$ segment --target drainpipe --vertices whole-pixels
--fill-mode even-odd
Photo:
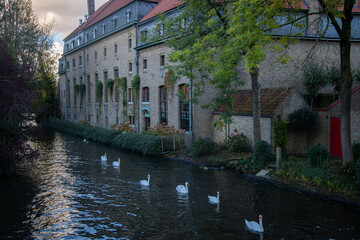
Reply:
[[[193,117],[192,112],[192,86],[193,82],[192,78],[190,78],[189,95],[190,95],[189,108],[189,130],[190,138],[190,142],[192,142],[193,138],[193,133],[192,128],[193,126],[192,121]]]
[[[138,124],[136,125],[137,131],[139,134],[140,132],[140,108],[139,110],[140,106],[139,96],[140,94],[140,87],[139,85],[138,93],[136,101],[137,101],[137,108],[136,110],[137,114],[136,121]],[[135,54],[136,54],[135,58],[136,72],[137,76],[139,73],[139,55],[140,55],[138,51],[136,50],[135,49]],[[134,24],[135,40],[135,45],[138,46],[138,35],[137,26],[138,25]]]
[[[64,57],[65,59],[65,114],[66,112],[65,120],[69,120],[68,117],[68,94],[71,94],[67,91],[69,87],[68,85],[67,70],[67,63],[66,56]]]
[[[87,100],[86,102],[87,97],[86,92],[88,91],[86,91],[88,86],[86,86],[87,79],[86,78],[86,66],[85,61],[86,63],[85,58],[85,49],[83,46],[83,57],[82,59],[83,63],[82,63],[84,67],[83,70],[83,83],[85,86],[85,92],[84,97],[85,95],[84,104],[84,121],[88,120],[87,119],[86,114],[87,116]]]

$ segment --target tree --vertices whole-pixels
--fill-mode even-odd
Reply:
[[[320,7],[321,5],[322,13],[324,14],[329,18],[331,23],[334,27],[340,38],[340,57],[341,87],[340,94],[342,99],[341,104],[341,139],[343,158],[343,166],[350,162],[354,161],[351,145],[350,124],[350,114],[351,96],[353,79],[350,60],[351,56],[351,44],[350,40],[351,34],[351,24],[353,17],[353,13],[352,11],[356,0],[332,1],[318,0]],[[338,21],[339,18],[341,21],[341,25]]]
[[[243,70],[242,65],[250,73],[253,92],[253,127],[254,142],[261,140],[260,121],[260,115],[261,111],[260,102],[259,64],[264,60],[266,48],[276,52],[291,42],[290,38],[284,37],[274,41],[272,31],[287,23],[299,28],[303,21],[293,21],[297,17],[293,14],[285,14],[281,10],[287,5],[287,13],[299,6],[298,2],[278,0],[267,2],[260,0],[226,0],[222,1],[212,0],[203,1],[191,0],[185,0],[186,7],[182,8],[179,14],[174,17],[161,17],[161,23],[155,31],[163,33],[160,37],[166,39],[165,43],[175,50],[170,56],[170,61],[177,64],[168,67],[174,72],[174,81],[183,76],[193,80],[194,90],[194,100],[203,93],[204,86],[213,85],[220,92],[206,108],[210,106],[214,109],[222,108],[224,114],[223,118],[225,123],[230,123],[233,109],[233,94],[245,80],[240,77]],[[285,63],[288,57],[285,53],[280,55],[279,59]],[[159,29],[165,24],[165,33]]]

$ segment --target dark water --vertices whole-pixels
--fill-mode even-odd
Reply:
[[[337,204],[311,199],[303,195],[286,191],[273,186],[246,178],[237,172],[228,170],[216,171],[205,171],[197,167],[179,162],[147,157],[96,143],[83,143],[81,139],[60,133],[51,133],[46,141],[36,144],[42,153],[32,173],[22,174],[15,178],[0,180],[0,239],[160,239],[360,239],[360,211]],[[252,233],[245,229],[244,219],[257,220],[259,213],[263,215],[265,233],[261,235]],[[175,186],[186,181],[190,182],[190,193],[186,196],[176,194]],[[214,195],[220,190],[220,205],[213,205],[208,202],[207,195]],[[151,174],[150,187],[140,187],[139,180],[146,179],[147,174]],[[121,169],[114,168],[111,163],[119,157],[121,158]],[[101,164],[100,158],[106,151],[108,158],[107,164]]]

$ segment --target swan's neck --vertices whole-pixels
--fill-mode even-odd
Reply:
[[[186,182],[185,185],[186,190],[188,190],[188,184]]]
[[[148,176],[148,184],[150,181],[150,176]]]
[[[217,192],[217,198],[219,201],[219,192]]]
[[[259,222],[260,227],[261,231],[264,231],[263,226],[262,219],[260,219]]]

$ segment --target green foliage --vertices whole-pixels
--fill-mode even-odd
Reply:
[[[134,128],[131,126],[129,122],[124,122],[126,123],[120,123],[119,125],[115,125],[111,126],[111,128],[116,130],[122,133],[123,132],[135,132]]]
[[[262,168],[263,166],[260,165],[255,162],[252,158],[248,158],[244,159],[245,158],[240,158],[237,162],[236,166],[242,170],[242,172],[254,174],[258,173]]]
[[[246,136],[242,133],[239,133],[237,129],[235,129],[233,134],[230,135],[226,141],[226,144],[229,150],[233,152],[244,152],[249,150],[249,149]]]
[[[126,108],[127,104],[127,79],[126,77],[122,77],[119,84],[122,96],[122,101],[123,109],[122,113],[123,121],[124,123],[127,119],[127,112]]]
[[[298,0],[292,1],[278,1],[273,4],[265,4],[259,0],[253,0],[245,2],[228,0],[220,1],[212,0],[208,1],[186,0],[186,7],[182,8],[179,14],[170,17],[160,16],[161,22],[153,32],[157,34],[164,23],[166,31],[163,35],[154,34],[153,42],[165,39],[166,45],[175,50],[168,56],[171,63],[166,67],[175,74],[171,77],[171,82],[176,81],[182,77],[185,77],[192,80],[192,101],[196,102],[204,92],[204,86],[211,85],[216,88],[219,92],[206,107],[217,109],[222,106],[224,110],[223,121],[231,121],[232,110],[234,102],[231,96],[239,86],[244,84],[241,73],[242,69],[239,65],[245,65],[246,70],[257,69],[260,63],[264,60],[267,47],[273,52],[281,52],[294,38],[288,38],[284,37],[278,41],[273,41],[271,31],[279,27],[278,17],[281,16],[284,22],[294,22],[295,15],[281,13],[284,5],[297,7]],[[284,51],[278,59],[285,63],[289,57]],[[301,24],[295,23],[294,27],[299,28]],[[287,8],[288,12],[293,9]]]
[[[304,107],[295,111],[289,115],[289,127],[294,130],[296,131],[300,131],[309,130],[314,126],[316,118],[316,114],[310,109],[306,107]]]
[[[79,84],[75,84],[74,87],[74,91],[75,93],[79,93],[80,91],[80,85]]]
[[[352,146],[353,153],[354,159],[355,161],[360,160],[360,142],[356,143],[355,142]]]
[[[138,100],[139,94],[140,80],[140,76],[137,74],[136,74],[131,82],[131,85],[133,97],[134,99],[133,104],[132,113],[134,117],[135,119],[136,117],[136,113]]]
[[[193,140],[189,148],[189,152],[190,156],[195,157],[200,157],[200,156],[212,154],[216,152],[216,144],[213,142],[208,138],[199,138]]]
[[[81,103],[79,104],[82,104],[83,99],[85,95],[86,89],[86,85],[83,83],[82,82],[79,86],[80,98]]]
[[[287,153],[286,152],[286,145],[288,141],[288,123],[287,121],[283,121],[280,116],[279,116],[277,121],[274,122],[274,146],[275,148],[280,147],[283,154]]]
[[[144,132],[142,133],[144,134],[158,136],[172,136],[181,134],[185,133],[185,130],[179,129],[175,129],[175,127],[174,126],[170,126],[166,124],[157,124],[157,125],[151,128]]]
[[[327,148],[323,146],[319,145],[314,145],[316,146],[311,146],[307,151],[307,158],[313,167],[317,167],[321,166],[328,161],[329,157],[329,153]]]
[[[312,99],[313,99],[318,96],[319,93],[318,93],[320,89],[328,85],[329,81],[326,75],[327,75],[326,72],[322,66],[321,67],[319,63],[312,63],[305,65],[304,72],[304,85],[306,89],[306,90]]]
[[[359,186],[356,181],[355,173],[354,164],[349,164],[344,167],[335,164],[331,164],[327,161],[321,165],[317,167],[312,166],[310,162],[306,159],[291,157],[290,156],[289,161],[283,161],[282,163],[281,170],[277,174],[281,175],[287,178],[297,181],[304,182],[307,184],[321,186],[329,188],[336,192],[341,192],[345,194],[354,195],[358,195],[360,190]]]
[[[255,164],[260,166],[262,167],[266,166],[266,165],[272,158],[270,151],[270,147],[268,143],[266,141],[262,140],[258,141],[257,141],[254,146],[254,160]]]
[[[131,132],[121,133],[116,130],[111,130],[99,127],[95,127],[88,124],[76,123],[55,119],[51,119],[53,120],[48,121],[46,125],[54,129],[85,138],[92,141],[96,141],[102,143],[116,146],[120,148],[125,149],[141,152],[147,155],[157,155],[157,156],[161,154],[161,144],[160,137],[154,136],[144,135]]]
[[[109,91],[111,99],[112,99],[113,94],[114,80],[112,79],[107,79],[105,82],[105,87],[109,89]]]
[[[359,183],[360,185],[360,157],[355,163],[354,169],[358,185]]]
[[[103,93],[103,83],[101,81],[97,81],[96,84],[96,101],[100,103],[100,105],[101,105]],[[99,108],[100,110],[100,107]]]

